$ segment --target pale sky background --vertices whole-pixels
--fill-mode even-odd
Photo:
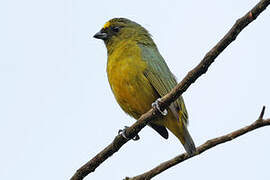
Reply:
[[[0,5],[0,124],[0,179],[11,180],[62,180],[69,179],[77,169],[111,142],[119,129],[132,124],[134,120],[123,112],[115,101],[106,77],[106,51],[103,42],[92,37],[103,25],[108,20],[114,17],[126,17],[139,23],[150,31],[159,49],[172,71],[180,80],[191,70],[231,27],[235,21],[255,5],[259,0],[193,1],[172,1],[152,0],[146,1],[64,0],[1,0]],[[189,130],[197,146],[203,143],[208,139],[216,137],[250,124],[258,117],[263,105],[267,106],[265,116],[270,118],[270,91],[269,76],[270,56],[269,51],[270,35],[270,7],[249,25],[229,47],[218,57],[207,73],[188,89],[184,96],[190,119]],[[200,155],[170,169],[155,178],[155,180],[196,179],[222,180],[235,179],[269,179],[270,145],[270,129],[265,127],[240,137],[236,140],[216,147]],[[88,176],[86,180],[120,179],[140,174],[177,155],[184,152],[183,147],[171,133],[169,140],[165,140],[147,126],[140,133],[141,140],[136,142],[131,141]]]

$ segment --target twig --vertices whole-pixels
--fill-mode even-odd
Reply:
[[[172,159],[165,162],[164,162],[151,170],[144,173],[140,175],[133,177],[132,178],[126,177],[125,180],[149,180],[155,176],[161,173],[169,168],[178,164],[188,159],[198,155],[211,148],[215,147],[215,146],[232,140],[238,137],[261,127],[267,126],[270,125],[270,119],[262,120],[264,119],[261,119],[257,120],[248,126],[244,127],[233,132],[207,141],[203,144],[198,147],[197,147],[195,155],[191,156],[190,156],[186,153],[184,153]],[[262,110],[263,113],[265,109],[265,105]]]
[[[251,22],[256,19],[259,14],[270,4],[270,0],[262,0],[250,11],[244,16],[236,21],[236,22],[227,34],[219,41],[217,45],[210,50],[205,56],[199,65],[198,65],[186,75],[184,79],[169,93],[162,98],[160,106],[162,110],[167,108],[170,104],[185,92],[189,86],[197,80],[200,76],[206,72],[209,67],[214,61],[217,56],[232,42],[236,39],[237,35]],[[81,180],[90,173],[92,172],[102,163],[109,157],[119,150],[128,140],[119,135],[115,137],[112,143],[105,148],[93,158],[80,168],[76,172],[70,180]],[[151,121],[155,119],[160,116],[159,112],[155,109],[150,109],[147,113],[143,114],[130,128],[126,129],[126,137],[132,138],[138,134],[142,128],[143,128]]]
[[[258,120],[262,120],[265,112],[265,106],[263,106],[262,110],[258,119]]]

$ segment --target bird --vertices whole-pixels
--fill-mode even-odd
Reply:
[[[104,41],[107,51],[107,75],[110,86],[116,100],[124,112],[136,119],[137,119],[151,108],[153,102],[157,102],[156,100],[170,92],[177,84],[177,80],[161,55],[149,32],[144,27],[137,23],[126,18],[113,18],[105,23],[99,32],[96,33],[93,37]],[[187,128],[188,122],[188,115],[182,95],[168,107],[168,114],[148,124],[152,128],[164,138],[168,139],[169,135],[168,130],[172,132],[179,140],[183,145],[187,153],[191,155],[195,153],[196,149],[194,142]]]

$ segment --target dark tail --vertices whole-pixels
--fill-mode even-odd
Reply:
[[[191,136],[188,131],[187,127],[183,126],[183,133],[184,141],[183,145],[186,151],[189,155],[192,155],[196,152],[196,148],[193,140]]]

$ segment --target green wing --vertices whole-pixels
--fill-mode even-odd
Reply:
[[[140,43],[140,47],[142,55],[142,59],[147,62],[148,65],[146,70],[144,74],[151,84],[159,94],[161,96],[163,96],[170,92],[177,84],[177,82],[174,76],[169,69],[166,63],[156,47],[151,47],[141,44]],[[188,122],[188,114],[182,97],[179,97],[170,107],[170,108],[176,117],[176,118],[180,118],[178,112],[181,113],[181,119],[187,126]]]

